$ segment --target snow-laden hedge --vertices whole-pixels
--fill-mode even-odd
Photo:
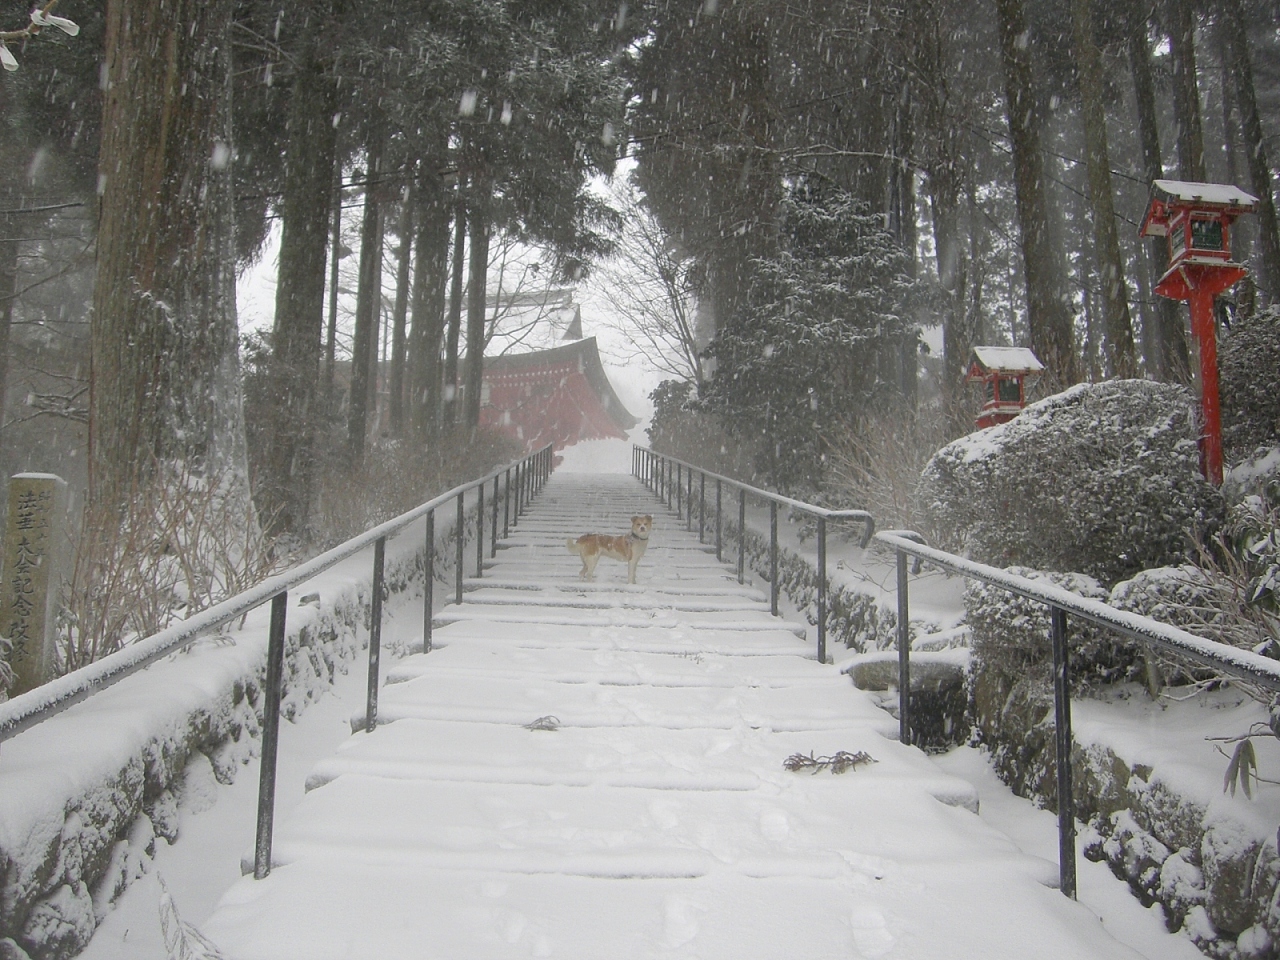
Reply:
[[[1237,322],[1223,338],[1219,355],[1221,400],[1224,444],[1231,461],[1252,455],[1259,447],[1275,447],[1280,440],[1280,308],[1273,308]]]
[[[897,647],[897,607],[884,605],[879,597],[827,577],[827,622],[828,656],[835,643],[860,653]],[[778,578],[780,594],[787,596],[811,625],[817,625],[817,569],[813,560],[779,544],[778,555]],[[765,584],[769,578],[769,536],[756,531],[748,525],[744,539],[746,566],[760,576]],[[724,554],[727,559],[734,555],[738,535],[736,522],[726,519],[724,523]],[[938,633],[942,628],[937,622],[912,619],[909,629],[913,643],[917,636]]]
[[[1145,568],[1176,563],[1186,557],[1191,532],[1215,529],[1222,521],[1224,506],[1220,492],[1205,482],[1199,473],[1195,410],[1190,392],[1180,386],[1130,380],[1078,385],[1032,405],[1011,422],[961,438],[938,451],[923,471],[917,494],[942,547],[997,566],[1016,564],[1043,569],[1079,571],[1110,584]]]

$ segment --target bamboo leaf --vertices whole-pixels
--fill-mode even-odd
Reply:
[[[1241,749],[1246,740],[1237,746],[1230,759],[1224,778],[1224,794],[1229,790],[1230,795],[1234,796],[1236,791],[1236,778],[1240,765],[1241,753]]]

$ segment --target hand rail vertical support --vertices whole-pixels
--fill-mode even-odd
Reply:
[[[423,653],[431,653],[432,641],[434,587],[435,543],[435,512],[433,508],[427,512],[426,520],[424,574],[424,594]]]
[[[513,527],[518,527],[521,512],[524,483],[524,477],[523,462],[517,462],[515,469],[515,496],[513,514]]]
[[[897,568],[897,638],[899,669],[899,741],[909,746],[912,742],[910,716],[910,644],[908,568],[906,554],[900,550],[896,552]]]
[[[484,538],[485,516],[485,484],[480,484],[477,488],[478,501],[477,508],[476,572],[476,578],[483,578],[483,564],[485,549]]]
[[[460,605],[463,601],[465,522],[464,493],[460,492],[457,498],[456,523],[455,535],[456,541],[455,572],[455,603]]]
[[[263,880],[270,872],[274,811],[276,763],[278,754],[281,690],[283,669],[288,594],[285,590],[272,598],[263,708],[264,712],[261,754],[254,869],[254,879]]]
[[[496,558],[497,537],[498,525],[498,511],[499,481],[496,475],[493,482],[492,513],[492,523],[490,555],[491,559]]]
[[[505,472],[504,487],[503,522],[503,539],[507,539],[510,535],[511,481],[511,471],[509,467]]]
[[[693,508],[693,469],[691,468],[687,471],[686,482],[686,532],[692,532]]]
[[[779,595],[778,572],[778,517],[777,502],[770,500],[770,599],[771,615],[778,616]]]
[[[706,494],[705,487],[706,476],[705,471],[700,471],[699,494],[699,543],[705,543],[706,509]]]
[[[1066,611],[1051,605],[1051,636],[1054,664],[1055,720],[1055,739],[1057,770],[1059,843],[1060,892],[1072,899],[1076,899],[1075,823],[1071,757],[1072,743],[1069,657],[1066,634]]]
[[[681,518],[681,500],[683,484],[683,466],[677,463],[676,468],[676,477],[674,490],[675,500],[675,510],[677,519]]]
[[[377,725],[378,687],[380,675],[380,644],[382,619],[386,537],[379,537],[375,542],[374,549],[372,585],[370,603],[370,617],[368,655],[368,670],[365,731],[372,734]]]
[[[722,549],[722,481],[717,477],[716,484],[716,557],[718,561],[723,562]]]
[[[817,520],[817,548],[818,552],[817,563],[817,651],[818,663],[827,663],[826,646],[827,597],[827,551],[826,518],[820,516]]]
[[[746,491],[740,487],[738,501],[738,546],[737,569],[737,579],[740,584],[745,583],[745,513]]]

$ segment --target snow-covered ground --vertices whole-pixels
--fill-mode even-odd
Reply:
[[[920,910],[904,910],[884,891],[883,879],[872,879],[876,896],[863,900],[850,896],[862,878],[878,876],[870,861],[818,876],[813,865],[821,862],[799,838],[820,835],[823,845],[870,849],[884,840],[868,840],[867,824],[897,812],[909,819],[915,803],[888,803],[868,786],[891,774],[919,782],[934,780],[933,795],[951,795],[952,804],[977,794],[984,839],[974,850],[963,845],[955,850],[956,889],[986,890],[987,883],[1013,883],[1020,892],[1007,903],[1023,911],[1011,924],[1048,924],[1048,941],[1033,946],[1021,933],[1009,939],[1020,947],[1009,956],[1125,956],[1124,951],[1101,934],[1088,932],[1091,914],[1102,920],[1102,928],[1140,956],[1190,960],[1200,955],[1186,938],[1165,933],[1159,908],[1145,910],[1105,866],[1080,859],[1080,906],[1074,906],[1035,882],[1024,888],[1028,876],[1051,879],[1057,846],[1056,817],[1014,796],[994,776],[980,753],[966,747],[932,760],[875,736],[852,746],[847,732],[823,731],[796,720],[800,732],[789,733],[796,750],[868,749],[882,763],[834,778],[783,773],[763,748],[764,738],[731,720],[751,706],[738,698],[726,714],[724,697],[733,699],[742,685],[741,660],[754,660],[750,671],[756,698],[778,698],[789,688],[806,690],[802,699],[787,709],[796,717],[808,716],[827,699],[803,672],[821,667],[796,657],[717,657],[714,631],[701,652],[675,658],[665,645],[689,643],[690,637],[669,637],[652,650],[618,650],[616,626],[589,628],[596,647],[568,644],[568,651],[544,641],[569,629],[568,625],[525,628],[499,646],[486,628],[464,622],[437,631],[443,646],[451,629],[458,637],[455,648],[387,668],[430,687],[428,715],[419,717],[405,698],[414,682],[389,686],[383,697],[383,717],[407,717],[380,730],[383,740],[351,737],[349,720],[364,704],[364,677],[359,667],[339,680],[332,693],[283,730],[276,811],[280,855],[284,861],[315,853],[315,847],[343,846],[321,828],[333,811],[369,803],[367,797],[344,796],[327,785],[303,801],[303,782],[313,773],[317,782],[326,780],[345,765],[365,763],[364,774],[348,768],[348,784],[357,785],[369,773],[388,774],[388,764],[405,763],[426,735],[457,730],[465,723],[494,732],[495,723],[470,723],[466,714],[480,709],[482,701],[521,715],[557,713],[564,726],[557,732],[529,733],[536,753],[512,749],[501,736],[491,742],[446,741],[442,736],[428,737],[438,785],[422,797],[409,797],[391,805],[390,813],[410,802],[421,813],[411,837],[403,837],[402,847],[414,842],[448,860],[448,855],[475,857],[485,849],[507,868],[507,878],[457,873],[457,882],[416,884],[396,851],[397,836],[388,836],[383,845],[389,859],[375,869],[311,873],[312,881],[292,881],[317,906],[334,895],[345,910],[360,904],[384,914],[393,928],[400,909],[407,916],[420,914],[426,904],[457,904],[457,932],[467,930],[466,910],[482,909],[495,950],[468,950],[465,940],[454,942],[444,956],[576,955],[552,934],[560,927],[582,927],[577,956],[590,956],[590,943],[615,945],[612,955],[657,956],[807,956],[926,956],[925,942],[952,927],[951,956],[965,955],[955,937],[978,936],[976,924],[990,904],[975,904],[968,910],[953,911],[956,899],[932,901],[927,892],[936,881],[944,893],[949,889],[946,878],[908,871],[894,877],[918,884]],[[251,918],[247,930],[269,920],[253,919],[253,906],[287,893],[289,867],[277,869],[267,893],[260,893],[249,879],[238,879],[240,858],[251,853],[256,789],[256,763],[243,768],[234,786],[219,786],[209,778],[188,777],[189,789],[183,799],[182,835],[176,846],[159,845],[152,875],[133,885],[100,928],[84,956],[101,960],[117,957],[164,960],[157,909],[160,888],[155,875],[163,876],[185,920],[204,925],[225,893],[222,909],[207,928],[229,946],[238,947],[237,919]],[[622,839],[649,850],[649,856],[609,851],[613,872],[653,870],[653,845],[671,859],[672,836],[685,837],[675,848],[682,851],[684,874],[718,863],[701,887],[681,886],[675,879],[645,881],[650,894],[620,913],[621,905],[598,899],[583,875],[601,872],[582,866],[589,853]],[[564,451],[563,474],[631,471],[631,445],[620,442],[583,443]],[[792,868],[765,882],[734,880],[725,866],[748,852],[776,854],[779,844],[792,851]],[[664,714],[668,727],[691,726],[685,730],[642,731],[631,727],[626,751],[591,740],[592,732],[627,722],[645,710]],[[934,804],[950,814],[916,829],[911,838],[925,850],[946,851],[956,817],[968,824],[971,813]],[[686,787],[701,780],[701,795],[716,787],[716,800],[698,804],[646,803],[633,810],[627,796],[648,796],[658,787]],[[893,582],[883,561],[867,563],[856,546],[838,549],[837,558],[845,564],[837,575],[881,581],[891,591]],[[843,684],[835,689],[843,707],[874,730],[890,733],[894,724],[857,691]],[[913,583],[913,602],[934,607],[941,617],[956,606],[957,584],[936,578],[936,591],[925,580]],[[562,877],[539,893],[530,884],[545,856],[554,856],[550,841],[564,841],[577,859],[561,866]],[[384,636],[410,640],[420,628],[421,609],[411,602],[389,610]],[[803,948],[770,939],[778,934],[761,921],[779,911],[804,922],[787,935],[813,934]],[[720,923],[737,924],[752,939],[744,952],[713,952],[712,944],[724,942],[718,931]],[[646,706],[630,698],[639,682],[651,682],[661,672],[669,703]],[[314,951],[296,955],[362,956],[359,945],[338,945],[331,936],[315,941]],[[493,781],[522,781],[516,805],[495,804]],[[573,795],[572,778],[555,754],[577,755],[577,768],[591,785]],[[1091,737],[1097,723],[1108,723],[1106,716],[1087,707],[1078,714],[1078,730]],[[539,556],[539,566],[563,576],[573,558],[563,554]],[[333,933],[332,918],[313,907],[302,928]],[[535,798],[534,783],[550,782],[563,796],[549,805]],[[702,690],[719,691],[698,710],[689,710],[690,681]],[[742,809],[744,779],[770,799]],[[992,939],[975,956],[1000,956],[1000,941],[1010,931],[992,932]],[[695,615],[712,623],[746,615],[723,608]],[[397,889],[378,896],[373,886],[389,876],[404,879]],[[389,820],[375,817],[357,829],[376,836]],[[604,680],[584,687],[582,672],[604,668]],[[377,933],[383,946],[403,942],[394,928]],[[506,835],[509,844],[487,847],[476,838],[495,835]],[[614,924],[607,939],[588,933],[606,921]],[[980,877],[992,850],[1000,851],[997,865]],[[726,914],[707,913],[720,901],[733,901]],[[580,695],[570,699],[548,698],[548,689]],[[471,661],[479,654],[482,664],[463,659],[464,637],[469,640]],[[594,795],[596,803],[580,810],[578,796]],[[720,716],[727,717],[721,732],[708,735],[706,727],[716,727]],[[573,681],[572,688],[559,686],[549,672]],[[618,610],[611,604],[597,612],[607,620]],[[510,870],[524,854],[533,867]],[[673,522],[657,510],[659,531]],[[844,940],[831,933],[831,914],[838,914],[837,931]],[[1187,732],[1187,740],[1203,745],[1202,735]],[[601,568],[603,580],[623,567]],[[656,549],[648,564],[664,562]],[[518,737],[526,734],[515,724],[507,724]],[[256,955],[232,949],[228,957]],[[369,750],[376,744],[386,745],[383,753]],[[877,863],[894,860],[882,852]],[[403,952],[407,956],[426,956],[425,952]],[[530,531],[531,521],[522,521],[522,530]],[[681,715],[696,723],[677,723]],[[796,541],[795,549],[813,549]],[[652,928],[640,921],[650,915]],[[669,790],[663,796],[686,796]],[[1009,872],[1009,863],[1024,865]],[[795,667],[781,666],[794,658]]]

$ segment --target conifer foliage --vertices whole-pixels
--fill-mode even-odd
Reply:
[[[884,227],[883,220],[847,192],[801,182],[782,199],[779,250],[772,256],[755,259],[744,305],[707,349],[719,369],[707,389],[706,407],[720,414],[733,432],[763,441],[765,468],[772,483],[787,486],[818,481],[825,440],[834,425],[896,396],[900,385],[884,377],[879,360],[883,353],[895,353],[904,341],[913,352],[919,334],[914,318],[928,297],[926,284],[912,276],[909,256]]]

